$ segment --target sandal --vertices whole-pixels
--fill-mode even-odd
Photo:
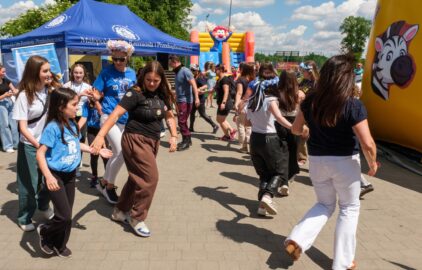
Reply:
[[[297,243],[292,240],[287,240],[285,243],[285,250],[287,254],[291,257],[293,261],[297,261],[299,258],[302,252],[301,248],[299,247]]]

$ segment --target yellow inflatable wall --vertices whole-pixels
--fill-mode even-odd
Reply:
[[[229,40],[228,41],[232,52],[245,52],[245,41],[246,33],[233,33]],[[200,51],[203,52],[209,52],[210,50],[214,45],[214,43],[208,32],[200,32],[199,35]]]
[[[365,72],[362,86],[363,92],[362,99],[368,110],[370,127],[375,138],[407,147],[422,152],[422,28],[422,0],[397,1],[385,0],[378,0],[377,8],[371,33],[365,65]]]

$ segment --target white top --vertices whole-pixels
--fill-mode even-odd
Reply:
[[[39,117],[43,112],[47,97],[47,90],[45,87],[43,90],[35,93],[35,97],[33,103],[29,106],[25,91],[21,91],[16,100],[13,110],[12,116],[14,120],[25,120],[27,121]],[[47,111],[40,120],[27,126],[29,132],[34,136],[37,141],[39,141],[46,121],[47,115]],[[31,144],[21,133],[20,137],[20,141],[26,144]]]
[[[92,88],[92,86],[84,82],[80,83],[80,84],[70,81],[69,81],[63,85],[63,87],[72,89],[73,90],[79,95],[84,91]],[[82,96],[79,101],[78,106],[77,116],[82,116],[82,109],[85,102],[88,101],[88,97],[84,96]]]
[[[253,112],[249,109],[248,108],[247,114],[247,118],[251,121],[252,125],[252,131],[258,133],[265,134],[272,133],[276,133],[276,131],[274,123],[276,120],[274,116],[269,110],[269,109],[271,102],[277,102],[278,104],[277,98],[272,96],[266,96],[263,103],[262,107],[257,111]]]

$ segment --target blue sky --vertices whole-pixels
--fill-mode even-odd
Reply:
[[[238,32],[249,31],[255,31],[256,51],[269,52],[280,50],[299,50],[304,53],[313,51],[318,53],[331,54],[338,52],[342,37],[338,29],[344,18],[351,15],[356,16],[362,16],[372,20],[377,0],[254,0],[233,0],[232,17],[232,24]],[[205,30],[205,16],[210,13],[209,21],[216,24],[227,25],[230,0],[194,0],[192,16],[193,28],[201,31]]]
[[[251,31],[255,32],[256,50],[269,53],[279,50],[300,50],[305,54],[311,52],[329,54],[338,53],[342,37],[338,30],[339,26],[344,18],[351,15],[356,16],[363,16],[372,19],[376,4],[376,0],[233,0],[232,15],[232,24],[238,32]],[[218,25],[228,25],[229,0],[193,0],[194,5],[190,17],[192,21],[192,29],[204,31],[206,14],[210,14],[208,21]],[[55,2],[52,0],[0,0],[0,25],[6,21],[17,16],[22,11],[47,3]]]

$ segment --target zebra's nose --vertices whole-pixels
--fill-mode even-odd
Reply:
[[[391,69],[391,75],[396,85],[402,86],[406,85],[412,77],[414,70],[413,65],[413,61],[411,57],[407,55],[403,56],[401,56],[396,59],[393,63]]]

